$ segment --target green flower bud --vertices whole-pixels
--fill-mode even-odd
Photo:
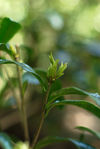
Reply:
[[[63,75],[64,73],[63,74],[64,71],[67,67],[67,63],[63,64],[62,62],[60,66],[58,66],[59,64],[58,65],[59,61],[60,60],[54,60],[53,55],[52,57],[52,53],[49,57],[50,61],[50,65],[47,72],[47,75],[50,81],[53,81],[57,79]]]
[[[67,63],[63,64],[62,62],[57,72],[57,78],[61,77],[64,73],[63,74],[64,71],[67,67]]]

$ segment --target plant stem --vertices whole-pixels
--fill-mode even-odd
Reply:
[[[46,93],[44,100],[42,111],[40,123],[38,128],[34,139],[32,143],[32,147],[30,148],[34,149],[38,139],[40,132],[44,122],[45,116],[45,107],[48,99],[49,93],[51,87],[51,83],[49,83],[47,92]]]
[[[19,111],[21,107],[20,106],[20,102],[19,98],[18,98],[13,85],[12,81],[6,68],[5,69],[5,70],[7,77],[9,81],[10,82],[8,82],[12,92],[13,96],[16,100]]]
[[[16,65],[17,72],[18,76],[19,87],[21,102],[21,110],[20,108],[22,123],[24,128],[24,132],[25,140],[28,140],[29,142],[29,136],[28,125],[26,111],[25,101],[23,92],[22,83],[21,77],[21,73],[20,69],[18,65]],[[16,46],[17,53],[19,56],[19,47]],[[15,59],[18,63],[18,57],[15,57]]]

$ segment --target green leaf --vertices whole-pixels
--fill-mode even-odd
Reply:
[[[53,143],[65,142],[70,141],[71,142],[77,147],[81,149],[97,149],[87,144],[73,139],[69,138],[59,137],[55,136],[53,137],[47,137],[41,140],[36,144],[35,149],[41,149]]]
[[[15,64],[19,66],[26,71],[33,74],[39,81],[43,88],[44,87],[45,89],[45,85],[43,81],[40,76],[36,73],[34,69],[33,69],[28,65],[27,64],[14,61],[10,60],[2,59],[0,59],[0,64]]]
[[[16,145],[14,147],[14,149],[29,149],[29,143],[27,142],[23,143],[25,142],[20,142],[16,143]]]
[[[9,44],[7,43],[8,44],[0,43],[0,51],[2,51],[7,52],[10,56],[12,54],[10,48]]]
[[[90,112],[96,116],[96,117],[100,118],[100,108],[93,104],[89,102],[81,100],[64,100],[60,101],[56,101],[53,103],[46,106],[47,111],[47,115],[50,110],[51,109],[56,106],[63,105],[74,105],[84,109]]]
[[[52,84],[49,94],[49,96],[54,92],[55,92],[60,89],[62,88],[61,80],[57,79],[58,80],[55,80]]]
[[[21,27],[22,26],[18,23],[8,18],[3,18],[0,23],[0,43],[7,43],[16,33]]]
[[[45,89],[49,88],[48,87],[48,81],[47,76],[47,72],[41,69],[35,69],[35,72],[40,76],[43,81],[45,85]]]
[[[100,138],[100,132],[95,132],[97,131],[92,130],[89,128],[81,126],[78,126],[74,128],[77,129],[81,131],[85,131],[84,132],[86,131],[97,137],[99,140]]]
[[[52,83],[51,88],[49,94],[49,98],[51,96],[52,92],[54,92],[62,88],[61,80],[58,79],[56,80]],[[61,100],[59,101],[64,100],[64,96],[60,96],[62,97],[59,97],[55,100]],[[64,106],[59,106],[58,108],[62,109]],[[49,100],[49,99],[48,98],[48,100]]]
[[[18,84],[18,79],[17,78],[14,78],[14,77],[10,78],[10,80],[8,80],[7,81],[5,80],[5,84],[1,91],[0,91],[0,100],[5,97],[5,91],[9,90],[11,86],[10,86],[10,83],[12,83],[12,86],[16,88]],[[9,82],[11,82],[9,83]],[[4,78],[5,79],[5,78]]]
[[[10,137],[3,133],[0,133],[0,146],[4,149],[13,149],[13,145],[11,140]]]
[[[66,95],[72,94],[83,95],[91,97],[99,106],[100,104],[100,95],[97,93],[90,93],[76,87],[72,87],[68,88],[64,88],[57,91],[53,93],[49,100],[50,100],[50,104],[51,103],[57,99],[59,97]]]
[[[10,55],[12,58],[14,55],[14,53],[11,49],[10,45],[8,43],[4,44],[5,43],[0,43],[0,51],[3,51]]]

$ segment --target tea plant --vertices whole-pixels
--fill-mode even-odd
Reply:
[[[8,43],[8,42],[15,34],[21,27],[18,23],[13,21],[8,18],[2,18],[0,24],[0,51],[6,52],[9,56],[9,59],[6,59],[6,55],[3,55],[3,53],[1,53],[0,60],[0,64],[15,64],[15,65],[19,87],[20,99],[19,98],[16,94],[16,92],[13,86],[13,84],[12,77],[11,79],[5,69],[5,71],[7,74],[13,94],[14,97],[16,101],[18,110],[19,110],[21,120],[24,132],[25,140],[25,142],[19,141],[16,143],[6,134],[2,132],[0,134],[0,145],[5,149],[41,149],[55,142],[60,142],[65,141],[63,142],[69,141],[73,143],[77,148],[84,149],[95,149],[95,147],[94,147],[79,140],[80,141],[71,138],[67,138],[55,136],[48,136],[38,141],[39,136],[45,120],[48,115],[49,112],[55,107],[62,105],[72,105],[80,107],[90,112],[97,117],[100,118],[100,109],[99,107],[100,103],[99,98],[100,100],[100,95],[96,93],[90,93],[76,87],[62,88],[58,90],[53,91],[51,89],[56,80],[63,76],[64,72],[67,67],[67,63],[63,64],[63,62],[59,65],[59,60],[55,60],[52,55],[51,53],[49,57],[50,63],[50,64],[47,71],[36,69],[31,68],[29,65],[20,62],[20,57],[19,52],[20,48],[17,46],[13,46]],[[24,95],[25,93],[25,87],[23,82],[22,81],[22,74],[23,70],[27,73],[29,73],[33,75],[39,82],[44,96],[41,114],[41,117],[39,125],[37,128],[35,135],[33,136],[33,140],[31,143],[29,134],[27,117],[25,99]],[[88,96],[95,101],[97,105],[94,104],[84,100],[77,100],[68,99],[60,100],[61,97],[65,95],[71,95],[69,94],[74,94]],[[100,136],[99,132],[96,132],[88,128],[80,126],[75,127],[82,131],[87,131],[95,136],[100,140]],[[2,95],[4,91],[3,89],[0,94],[0,101],[2,104]],[[6,105],[7,100],[6,102],[3,101],[3,105]],[[5,65],[0,65],[0,67],[3,66]]]

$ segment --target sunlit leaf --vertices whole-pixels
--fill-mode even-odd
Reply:
[[[29,149],[29,145],[28,142],[20,142],[16,143],[16,145],[14,147],[14,149]]]
[[[87,144],[73,139],[69,138],[59,137],[55,136],[53,137],[47,137],[41,140],[36,144],[35,149],[41,149],[51,144],[56,143],[62,142],[66,142],[70,141],[71,142],[77,147],[81,149],[97,149]]]
[[[72,87],[68,88],[64,88],[57,91],[53,93],[49,100],[51,101],[49,102],[53,102],[54,101],[59,97],[66,95],[72,94],[83,95],[91,97],[99,106],[100,104],[100,95],[97,93],[90,93],[76,87]]]
[[[13,149],[13,145],[11,140],[10,137],[3,133],[0,133],[0,146],[4,149]]]
[[[90,112],[97,117],[100,118],[100,108],[89,102],[81,100],[64,100],[60,101],[55,101],[54,103],[50,104],[48,104],[46,108],[47,108],[47,114],[50,110],[51,109],[56,106],[63,105],[72,105],[77,106],[86,110]]]
[[[0,59],[0,64],[15,64],[19,66],[26,71],[33,74],[39,81],[43,88],[44,87],[45,89],[45,85],[43,81],[40,76],[36,73],[34,69],[33,69],[28,65],[24,63],[20,63],[15,61],[3,59]]]
[[[81,126],[78,126],[74,128],[84,132],[88,132],[95,136],[99,139],[100,139],[100,132],[97,132],[89,128]]]
[[[16,33],[21,27],[20,24],[8,18],[3,18],[0,23],[0,43],[7,43]]]

